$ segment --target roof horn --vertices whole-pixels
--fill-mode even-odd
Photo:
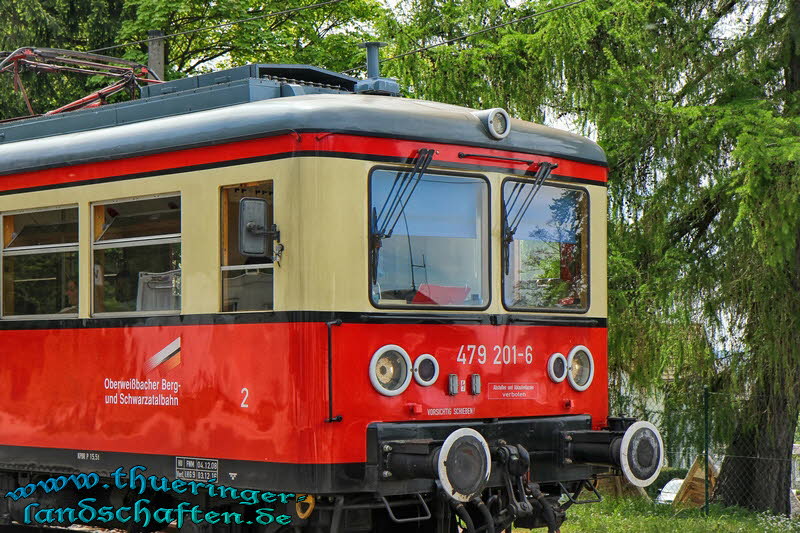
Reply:
[[[359,44],[359,47],[366,48],[367,52],[367,73],[368,79],[357,81],[355,88],[355,92],[361,94],[371,94],[378,95],[399,96],[399,85],[396,80],[389,78],[380,78],[379,49],[387,44],[383,42],[366,42]]]

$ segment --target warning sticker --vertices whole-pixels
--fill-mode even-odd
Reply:
[[[503,399],[534,399],[534,384],[530,383],[489,383],[488,388],[488,399],[492,400]]]
[[[218,479],[218,460],[186,457],[176,457],[176,478],[184,480],[209,481]]]

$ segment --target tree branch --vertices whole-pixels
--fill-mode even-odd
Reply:
[[[228,47],[221,50],[217,53],[204,57],[198,60],[188,68],[190,69],[186,72],[190,72],[197,68],[200,65],[206,62],[211,61],[220,57],[233,51],[234,47]]]
[[[668,237],[661,250],[662,255],[689,236],[692,243],[697,243],[702,236],[710,229],[715,218],[719,215],[722,206],[723,192],[722,186],[711,189],[706,189],[707,194],[698,200],[696,204],[690,207],[677,218],[670,221],[670,227],[667,233]]]
[[[762,36],[761,34],[772,35],[785,24],[786,16],[772,24],[768,22],[769,14],[765,14],[759,22],[756,30],[750,37],[743,37],[736,42],[735,46],[726,49],[711,58],[705,68],[698,72],[695,77],[687,81],[679,91],[674,96],[673,101],[675,105],[683,100],[691,90],[695,88],[709,75],[727,60],[737,55],[748,42],[751,39]],[[727,10],[718,10],[721,14],[720,18],[726,14],[735,4],[735,2],[729,2]],[[762,24],[766,18],[766,23]]]

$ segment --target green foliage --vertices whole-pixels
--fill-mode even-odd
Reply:
[[[190,33],[170,38],[167,42],[168,78],[181,77],[187,74],[255,62],[270,63],[305,63],[327,68],[342,70],[358,62],[364,52],[355,45],[367,39],[368,22],[382,14],[382,9],[376,0],[347,1],[273,17],[260,18],[208,31]],[[185,32],[282,11],[314,3],[294,0],[289,2],[238,0],[212,4],[201,0],[125,0],[124,19],[118,38],[121,43],[147,39],[148,30],[160,30],[167,34]],[[146,61],[147,47],[142,44],[125,48],[125,57],[132,60]]]
[[[694,509],[655,504],[647,500],[635,499],[607,499],[599,504],[572,506],[568,512],[568,519],[561,528],[562,533],[581,533],[585,532],[600,533],[705,533],[711,531],[722,533],[748,533],[752,532],[777,533],[790,533],[800,531],[800,523],[796,520],[764,513],[759,514],[736,508],[725,508],[712,504],[707,518],[701,509]],[[528,530],[514,529],[515,533],[521,533]]]
[[[166,78],[175,79],[194,73],[254,62],[271,63],[305,63],[337,70],[343,70],[362,61],[364,51],[355,45],[368,39],[372,21],[384,17],[384,10],[377,0],[348,0],[316,8],[224,26],[210,30],[196,31],[205,28],[312,4],[298,0],[288,2],[241,0],[214,3],[196,0],[22,0],[17,2],[0,3],[0,50],[10,51],[23,46],[49,47],[86,51],[147,39],[149,30],[160,30],[167,34],[191,32],[166,39]],[[36,114],[51,110],[110,84],[107,78],[89,78],[79,75],[22,73],[22,79]],[[14,91],[10,74],[0,77],[0,120],[29,114],[22,95]],[[147,63],[147,43],[140,43],[106,50],[101,53]]]
[[[24,46],[33,46],[82,50],[87,50],[112,44],[119,29],[119,20],[124,0],[76,0],[68,2],[61,0],[20,0],[12,2],[0,2],[0,50],[11,51]],[[22,73],[22,80],[36,114],[53,109],[109,84],[107,81],[91,80],[79,75],[57,76],[47,76],[30,73]],[[0,77],[0,119],[28,115],[28,110],[21,94],[13,90],[12,75],[5,74]]]

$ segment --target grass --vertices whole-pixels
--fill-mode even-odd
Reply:
[[[667,505],[658,505],[642,500],[606,500],[601,503],[576,506],[571,507],[567,514],[568,518],[561,529],[561,533],[696,533],[703,532],[726,533],[800,533],[800,519],[790,519],[786,517],[755,513],[740,509],[712,506],[708,518],[699,509],[677,508]],[[514,533],[522,533],[527,530],[517,529]]]

